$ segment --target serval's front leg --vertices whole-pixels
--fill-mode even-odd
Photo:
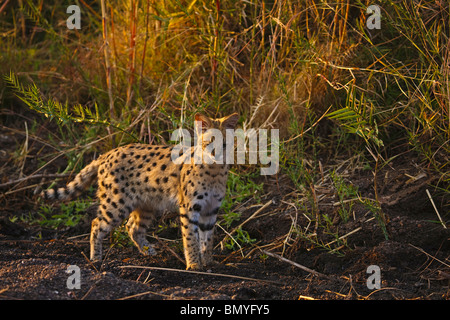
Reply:
[[[212,265],[214,261],[212,257],[213,245],[213,241],[214,229],[217,217],[217,213],[220,207],[218,207],[210,211],[205,211],[201,213],[199,221],[199,238],[200,242],[201,262],[204,267]]]
[[[186,270],[199,270],[202,268],[200,256],[200,252],[199,229],[198,224],[200,213],[192,208],[188,202],[180,204],[180,217],[184,250],[186,262]]]

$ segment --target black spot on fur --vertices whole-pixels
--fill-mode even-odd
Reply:
[[[105,213],[108,217],[109,219],[113,219],[114,216],[113,215],[110,211],[105,211]]]
[[[214,228],[214,224],[212,223],[210,224],[200,224],[198,225],[200,230],[203,231],[208,231],[213,229]]]
[[[59,188],[55,187],[52,189],[54,192],[54,199],[58,199],[59,197],[58,189]]]

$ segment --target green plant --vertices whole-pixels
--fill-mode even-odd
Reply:
[[[83,123],[92,126],[114,127],[116,129],[131,136],[137,140],[133,135],[120,127],[114,125],[102,116],[96,103],[94,105],[94,111],[87,107],[84,107],[78,104],[70,108],[67,103],[63,104],[52,98],[45,101],[42,97],[41,93],[37,86],[33,83],[27,87],[23,86],[16,75],[12,72],[4,78],[5,80],[15,93],[17,97],[27,105],[30,109],[42,114],[51,120],[54,120],[58,125],[59,130],[64,140],[71,140],[75,141],[79,138],[78,129],[74,124]]]
[[[44,204],[40,206],[38,211],[35,213],[30,212],[27,214],[23,214],[19,217],[15,216],[10,219],[13,223],[19,219],[24,223],[31,225],[37,224],[46,228],[57,229],[61,227],[72,227],[76,226],[85,214],[86,209],[92,205],[92,200],[76,200],[78,201],[73,201],[66,204],[62,203],[57,214],[54,206]]]
[[[339,215],[345,224],[347,221],[351,214],[355,201],[358,201],[358,191],[357,187],[356,187],[351,184],[346,183],[343,178],[334,171],[331,174],[331,176],[338,198],[340,206],[338,210]]]
[[[127,247],[134,246],[130,237],[127,232],[124,224],[123,224],[119,227],[114,229],[111,235],[111,246],[116,246],[120,248],[123,247]]]
[[[231,236],[231,239],[230,237],[224,242],[226,248],[230,250],[234,250],[236,249],[236,245],[240,247],[241,249],[242,245],[250,245],[255,242],[256,242],[256,239],[251,238],[248,232],[247,232],[240,227],[235,230],[236,234]]]
[[[242,214],[231,211],[227,211],[223,216],[223,220],[226,227],[229,228],[235,221],[239,221],[241,217],[241,215]]]
[[[253,180],[253,174],[238,174],[232,171],[229,175],[226,194],[221,208],[224,212],[220,221],[218,221],[219,226],[227,233],[232,225],[236,222],[240,221],[242,214],[233,210],[235,205],[249,198],[259,199],[258,195],[262,190],[263,184],[256,184]],[[247,245],[251,244],[257,240],[251,238],[248,232],[239,227],[235,230],[235,234],[227,237],[224,243],[225,247],[231,250],[236,250],[236,246]]]
[[[226,227],[230,227],[233,222],[240,220],[241,214],[233,211],[233,207],[235,203],[239,203],[248,198],[252,197],[258,200],[259,198],[259,193],[262,191],[263,185],[262,183],[258,184],[253,181],[254,174],[250,174],[246,175],[237,173],[233,171],[231,171],[228,178],[227,185],[226,195],[223,201],[222,208],[224,212],[223,218]]]
[[[389,236],[386,228],[387,220],[385,215],[381,208],[380,204],[373,200],[367,199],[363,199],[359,198],[360,203],[362,203],[366,209],[368,209],[374,216],[375,217],[377,222],[381,229],[386,240],[388,240]]]
[[[330,119],[338,120],[345,129],[350,133],[355,134],[363,138],[365,142],[369,145],[372,143],[377,147],[381,147],[385,144],[383,142],[379,137],[379,132],[376,118],[374,116],[374,111],[378,109],[372,102],[364,96],[364,92],[357,93],[353,85],[348,90],[347,95],[347,99],[345,103],[345,107],[330,113],[326,116]],[[355,96],[360,93],[360,98]]]

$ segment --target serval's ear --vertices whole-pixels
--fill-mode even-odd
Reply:
[[[194,116],[196,122],[200,122],[201,126],[201,132],[203,132],[211,128],[212,126],[212,122],[210,118],[205,115],[198,113]]]
[[[238,113],[234,113],[226,117],[222,118],[222,123],[224,128],[227,129],[235,129],[236,126],[239,119],[239,117]]]

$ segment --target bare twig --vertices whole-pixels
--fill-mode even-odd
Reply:
[[[434,260],[435,260],[444,265],[445,265],[445,266],[450,268],[450,265],[442,261],[428,253],[422,249],[411,244],[408,244],[412,247],[416,249],[426,255]]]
[[[216,246],[216,248],[220,246],[223,251],[224,247],[224,242],[227,238],[228,236],[239,248],[239,250],[237,251],[241,252],[242,256],[244,256],[242,252],[242,248],[240,244],[232,237],[230,233],[225,230],[221,225],[217,223],[216,226],[220,228],[226,235],[222,241]]]
[[[288,259],[273,253],[265,250],[261,250],[263,253],[267,255],[278,259],[282,261],[290,264],[302,270],[320,277],[325,278],[330,280],[333,279],[329,276],[316,271],[304,266],[292,261]]]
[[[118,300],[124,300],[131,299],[146,295],[150,295],[149,294],[161,296],[167,298],[173,298],[169,295],[168,295],[152,291],[148,291],[144,292],[128,296],[117,299]],[[189,300],[183,297],[175,297],[178,299],[185,300]]]
[[[7,187],[26,181],[33,179],[40,179],[47,178],[51,179],[58,178],[63,178],[67,177],[71,175],[70,173],[65,173],[67,174],[38,174],[25,177],[12,181],[1,184],[0,183],[0,188],[4,188]]]
[[[155,235],[156,240],[166,249],[176,258],[185,265],[186,264],[184,259],[183,259],[172,249],[163,241],[157,236]]]
[[[7,287],[5,288],[0,290],[0,294],[1,294],[9,290],[9,287]]]
[[[100,281],[101,280],[99,280],[95,282],[89,289],[81,299],[81,300],[85,300],[95,287]]]
[[[282,202],[287,204],[293,207],[295,211],[295,217],[294,219],[291,215],[292,222],[289,231],[286,236],[286,237],[283,242],[283,246],[282,255],[285,251],[286,247],[288,244],[291,237],[291,235],[294,231],[296,229],[298,217],[298,211],[296,206],[294,203],[290,203],[283,200],[281,200]]]
[[[339,238],[332,241],[324,245],[327,247],[332,244],[340,240],[342,240],[351,235],[361,230],[362,228],[363,227],[359,227],[355,229],[340,237]]]
[[[299,295],[298,300],[318,300],[314,298],[309,296]]]
[[[269,280],[252,278],[240,276],[226,274],[207,272],[196,271],[186,270],[177,269],[169,268],[157,267],[139,266],[128,265],[124,266],[120,266],[120,268],[130,268],[143,269],[156,270],[173,272],[186,273],[213,276],[231,278],[244,280],[249,281],[264,282],[276,284],[280,285],[284,285],[281,283]]]
[[[438,210],[437,209],[435,204],[428,189],[426,189],[426,192],[430,200],[437,215],[441,223],[445,230],[446,228],[447,230],[447,227],[445,223],[443,221],[440,215]]]
[[[86,255],[82,250],[81,253],[86,260],[90,265],[97,273],[99,272],[95,265],[94,264]],[[85,297],[87,295],[86,293]]]
[[[0,8],[0,13],[3,12],[3,11],[8,3],[9,1],[10,0],[6,0]]]

